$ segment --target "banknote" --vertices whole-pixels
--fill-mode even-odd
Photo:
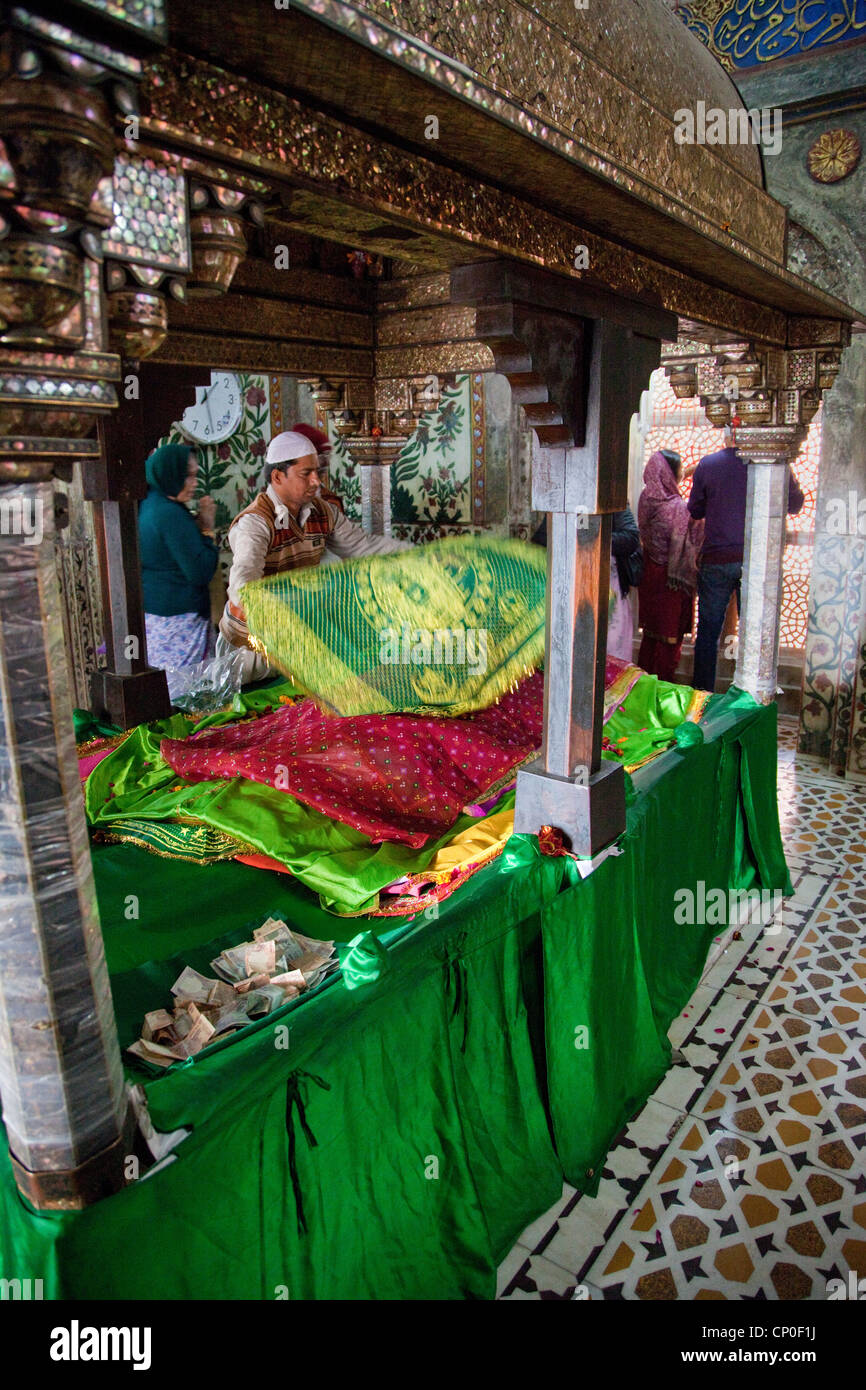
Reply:
[[[127,1049],[130,1054],[159,1067],[167,1067],[196,1055],[214,1039],[246,1027],[251,1020],[260,1019],[318,984],[340,966],[333,941],[323,942],[292,930],[286,922],[270,917],[253,931],[253,939],[225,949],[210,962],[216,978],[208,977],[187,965],[170,988],[175,1000],[173,1010],[155,1009],[145,1015],[140,1038]]]
[[[158,1042],[164,1042],[166,1033],[173,1033],[174,1025],[174,1018],[164,1009],[159,1009],[145,1015],[141,1036],[144,1041],[154,1040]]]
[[[171,992],[177,998],[190,999],[197,1003],[207,1003],[210,993],[217,982],[213,979],[204,976],[191,967],[185,967],[171,988]]]

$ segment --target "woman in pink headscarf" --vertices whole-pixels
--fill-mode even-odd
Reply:
[[[695,592],[697,581],[697,558],[702,540],[703,523],[692,518],[678,488],[682,457],[673,450],[661,450],[651,454],[644,471],[644,488],[638,503],[638,523],[644,555],[644,568],[639,590],[639,622],[644,630],[637,664],[645,671],[668,681],[674,681],[684,635],[693,629]]]

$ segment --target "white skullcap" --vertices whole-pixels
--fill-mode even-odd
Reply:
[[[266,453],[266,459],[267,463],[274,466],[284,462],[316,454],[315,445],[304,435],[291,431],[285,431],[278,434],[271,440]]]

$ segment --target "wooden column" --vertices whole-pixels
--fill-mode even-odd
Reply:
[[[84,496],[94,503],[94,519],[101,575],[107,668],[94,674],[92,687],[94,709],[107,713],[113,722],[126,729],[168,715],[171,708],[165,672],[148,667],[137,524],[138,501],[147,493],[143,462],[148,449],[140,402],[125,402],[115,417],[100,423],[102,459],[84,464]]]
[[[534,834],[547,823],[561,830],[568,845],[579,855],[594,855],[625,827],[625,792],[622,766],[601,759],[612,515],[627,505],[629,422],[652,371],[658,365],[661,338],[677,333],[674,316],[593,291],[550,274],[500,262],[459,268],[452,273],[452,302],[476,304],[476,335],[492,349],[498,370],[506,375],[534,433],[532,507],[548,512],[548,567],[543,750],[540,759],[518,774],[515,831]]]

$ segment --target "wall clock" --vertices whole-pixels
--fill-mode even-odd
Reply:
[[[196,403],[185,410],[179,424],[184,434],[198,443],[209,445],[223,442],[237,429],[241,421],[243,410],[243,399],[239,381],[234,373],[220,371],[211,373],[211,384],[206,387],[196,387]]]

